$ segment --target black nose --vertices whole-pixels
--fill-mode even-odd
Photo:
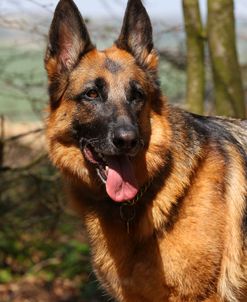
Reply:
[[[127,126],[125,127],[119,127],[114,130],[113,136],[113,140],[112,140],[115,147],[120,151],[132,151],[137,146],[138,142],[138,134],[134,127]]]

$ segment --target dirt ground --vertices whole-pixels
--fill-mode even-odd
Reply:
[[[57,279],[53,284],[45,283],[44,281],[38,280],[35,278],[28,278],[30,279],[23,280],[17,283],[12,283],[4,285],[0,285],[0,301],[3,302],[98,302],[103,301],[98,297],[92,298],[86,300],[80,297],[78,289],[76,288],[70,280],[63,280]]]

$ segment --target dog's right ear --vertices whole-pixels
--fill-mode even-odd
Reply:
[[[45,65],[49,78],[60,74],[60,73],[72,70],[83,55],[94,48],[93,44],[92,44],[84,21],[75,3],[71,0],[60,0],[56,8],[51,26],[50,28],[48,45],[45,60]]]

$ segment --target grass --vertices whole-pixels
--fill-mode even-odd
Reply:
[[[0,79],[0,113],[15,121],[33,121],[39,119],[41,115],[40,112],[47,102],[46,76],[43,65],[43,52],[38,50],[26,50],[22,48],[0,48],[0,64],[1,68]]]

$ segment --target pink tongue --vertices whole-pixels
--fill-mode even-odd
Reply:
[[[123,202],[134,198],[138,191],[138,187],[136,179],[134,173],[132,164],[127,156],[120,156],[116,157],[108,157],[108,167],[109,167],[106,184],[106,190],[111,199],[117,202]]]

